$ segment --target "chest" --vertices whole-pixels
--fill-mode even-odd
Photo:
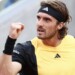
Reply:
[[[75,49],[70,47],[56,48],[44,48],[38,47],[35,53],[36,53],[37,62],[38,70],[38,74],[41,75],[75,75],[75,70],[74,72],[75,68]]]

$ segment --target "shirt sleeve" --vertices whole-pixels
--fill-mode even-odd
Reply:
[[[35,51],[34,47],[31,42],[32,41],[27,41],[27,42],[20,44],[22,43],[18,43],[14,49],[13,51],[12,60],[17,62],[21,63],[22,66],[26,66],[28,63],[30,65],[33,61],[36,62]]]
[[[26,62],[26,55],[24,46],[20,43],[18,43],[14,49],[13,51],[12,60],[13,61],[19,62],[22,66],[22,67],[25,66]]]
[[[22,65],[22,68],[20,72],[24,71],[23,72],[26,72],[27,74],[26,75],[29,75],[32,74],[32,75],[36,75],[32,73],[37,73],[37,61],[36,61],[35,49],[34,46],[32,45],[31,41],[27,41],[26,43],[23,43],[21,44],[21,43],[19,43],[16,46],[13,51],[13,50],[12,61],[16,61],[16,62],[19,62]],[[28,74],[29,73],[29,74]]]

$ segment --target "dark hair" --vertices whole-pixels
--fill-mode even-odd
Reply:
[[[67,33],[68,28],[67,27],[67,23],[69,23],[71,19],[71,16],[70,16],[67,8],[65,3],[61,2],[62,1],[55,0],[49,1],[51,0],[45,0],[47,1],[42,1],[41,4],[41,6],[48,5],[50,6],[59,12],[60,12],[64,19],[65,19],[64,23],[65,23],[64,27],[58,31],[59,33],[59,37],[60,35],[59,39],[63,39],[64,37]]]

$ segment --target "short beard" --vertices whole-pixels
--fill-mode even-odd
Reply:
[[[47,37],[41,37],[37,36],[38,38],[43,40],[50,39],[51,39],[55,36],[56,32],[53,33],[53,34]]]

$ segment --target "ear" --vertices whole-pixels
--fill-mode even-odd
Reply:
[[[58,30],[62,29],[64,27],[65,23],[64,22],[60,22],[58,25]]]

